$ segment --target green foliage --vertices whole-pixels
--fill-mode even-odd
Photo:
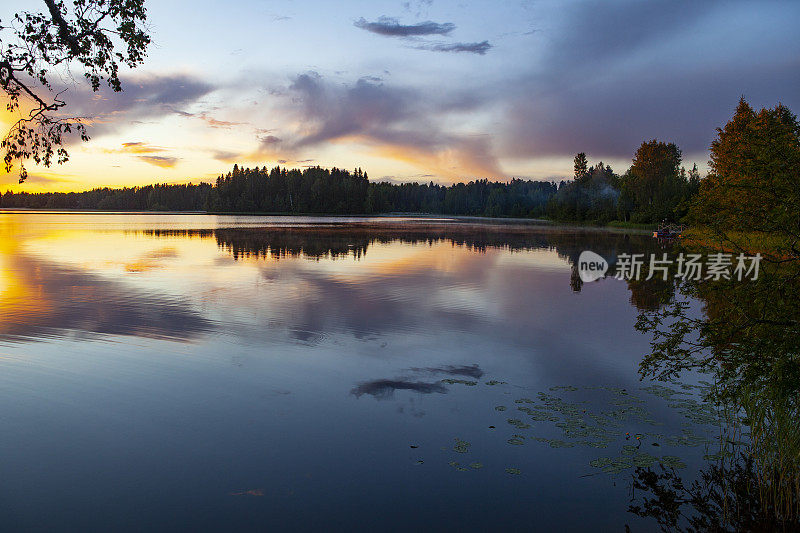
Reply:
[[[619,207],[620,218],[637,223],[656,223],[664,221],[678,221],[685,213],[685,204],[693,193],[693,187],[690,183],[690,178],[684,169],[680,168],[682,157],[680,149],[673,143],[665,143],[655,140],[643,142],[635,154],[632,165],[626,174],[621,178],[621,201]],[[697,173],[696,166],[690,174],[693,181]]]
[[[588,168],[588,161],[585,153],[581,152],[576,155],[574,159],[574,177],[575,181],[579,182],[586,179],[589,175]],[[599,166],[602,167],[602,164]]]
[[[711,174],[702,182],[699,195],[691,210],[691,219],[714,230],[723,241],[729,241],[729,231],[744,231],[780,237],[786,243],[782,253],[800,259],[797,243],[800,238],[800,137],[800,125],[795,115],[782,105],[756,112],[741,98],[734,117],[722,128],[718,128],[717,135],[711,146]]]
[[[507,184],[482,180],[445,186],[434,184],[411,184],[369,183],[367,174],[360,169],[351,172],[340,169],[307,168],[302,170],[276,167],[271,170],[266,168],[240,169],[236,164],[232,171],[219,177],[214,185],[161,185],[120,189],[101,189],[80,193],[7,193],[0,198],[0,206],[8,208],[38,208],[126,210],[177,210],[225,212],[364,214],[393,212],[440,213],[456,215],[533,217],[543,215],[546,203],[556,191],[555,183],[513,180]]]
[[[111,211],[197,211],[204,210],[213,189],[210,184],[189,185],[176,185],[158,184],[149,186],[117,189],[101,188],[79,193],[43,193],[33,194],[24,192],[18,193],[7,192],[0,197],[0,207],[9,208],[54,209],[102,210]]]
[[[556,191],[556,184],[548,182],[514,179],[507,183],[493,182],[484,179],[465,183],[458,183],[448,187],[432,183],[427,184],[407,183],[396,185],[389,183],[371,183],[364,212],[371,213],[400,212],[433,213],[472,216],[515,217],[542,217],[545,213],[545,206]]]
[[[276,167],[269,171],[266,167],[250,169],[240,169],[235,165],[233,171],[218,178],[208,201],[208,209],[217,212],[269,212],[345,214],[350,213],[362,213],[367,199],[368,176],[359,169],[351,173],[345,170],[334,168],[329,170],[318,167],[304,169],[303,171]]]
[[[616,218],[619,193],[619,177],[612,171],[611,167],[601,162],[594,166],[587,168],[586,154],[580,153],[574,159],[575,175],[575,180],[569,183],[561,182],[557,193],[547,205],[547,214],[555,220],[574,221],[583,221],[597,223],[603,223],[608,222]]]

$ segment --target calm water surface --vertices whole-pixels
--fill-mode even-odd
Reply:
[[[623,251],[650,251],[655,244],[647,236],[509,225],[485,225],[428,219],[275,218],[180,215],[5,213],[0,213],[0,513],[4,530],[74,531],[325,530],[617,530],[650,531],[657,527],[628,513],[632,467],[664,458],[690,474],[702,461],[714,429],[668,400],[671,393],[693,403],[694,381],[665,392],[639,380],[637,366],[650,341],[633,329],[639,310],[655,307],[669,287],[627,283],[610,277],[581,287],[572,267],[579,252],[589,248],[611,259]]]

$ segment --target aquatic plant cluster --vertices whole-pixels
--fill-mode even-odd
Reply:
[[[672,382],[673,387],[655,383],[640,387],[640,391],[664,400],[683,420],[681,433],[668,435],[649,429],[665,425],[644,408],[645,400],[640,395],[623,388],[603,386],[552,386],[548,392],[539,392],[534,399],[527,397],[515,399],[513,406],[501,405],[493,406],[494,411],[501,414],[513,408],[519,413],[516,417],[505,415],[505,423],[516,431],[505,439],[508,445],[522,446],[529,442],[536,442],[554,448],[573,448],[581,446],[598,449],[608,449],[618,445],[618,454],[600,457],[589,461],[588,465],[606,474],[616,474],[636,468],[648,468],[658,465],[671,469],[681,469],[687,466],[683,459],[675,455],[656,453],[666,446],[673,448],[706,446],[706,460],[719,456],[708,452],[713,439],[694,431],[697,426],[720,426],[722,419],[717,407],[703,400],[700,393],[707,391],[712,385],[706,382],[695,385]],[[603,399],[605,407],[598,410],[593,408],[589,401],[570,401],[561,396],[590,393],[593,401]],[[442,451],[469,454],[471,443],[457,436],[452,447],[442,447]],[[476,387],[478,382],[456,379],[443,379],[442,384]],[[449,465],[460,471],[476,470],[481,463],[472,463],[468,469],[456,461],[451,461]],[[521,474],[521,470],[511,465],[504,469],[508,474]],[[508,385],[503,381],[491,380],[484,384],[488,386]]]

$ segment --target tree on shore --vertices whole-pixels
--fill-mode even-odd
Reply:
[[[677,219],[676,210],[684,197],[686,180],[681,178],[680,166],[682,158],[681,150],[673,143],[665,143],[655,139],[642,143],[635,153],[631,167],[622,179],[626,202],[631,200],[635,207],[631,218],[636,222],[651,223]]]
[[[587,179],[588,173],[588,162],[586,154],[582,152],[576,155],[574,159],[574,178],[576,182],[581,182]]]
[[[0,144],[6,172],[10,172],[18,159],[20,166],[20,184],[26,179],[25,161],[31,159],[38,164],[51,166],[54,156],[60,165],[70,158],[64,144],[64,135],[77,132],[83,141],[88,140],[85,122],[78,117],[66,117],[60,112],[68,104],[62,97],[64,90],[59,90],[50,81],[54,71],[69,72],[70,65],[80,65],[93,91],[98,91],[102,81],[115,91],[123,90],[118,70],[121,64],[133,68],[143,62],[150,38],[146,31],[146,11],[143,0],[73,0],[71,8],[63,0],[43,0],[47,12],[18,12],[11,22],[0,21],[0,84],[7,97],[6,109],[10,112],[19,111],[22,117],[11,126]]]
[[[689,214],[695,222],[711,227],[719,236],[724,236],[731,230],[779,236],[784,240],[785,252],[800,259],[800,125],[797,118],[787,107],[780,104],[770,109],[764,108],[757,112],[742,98],[732,119],[722,128],[717,128],[717,137],[711,144],[710,174],[701,184],[699,193]]]

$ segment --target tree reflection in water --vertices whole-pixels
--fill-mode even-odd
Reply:
[[[632,476],[630,513],[654,519],[666,531],[723,531],[792,529],[800,518],[800,414],[798,407],[800,335],[800,261],[766,256],[758,281],[719,280],[679,281],[672,271],[669,279],[633,280],[628,282],[632,303],[641,313],[636,328],[652,337],[652,351],[643,358],[640,369],[643,378],[675,380],[686,372],[710,372],[715,383],[704,399],[724,412],[719,453],[711,455],[695,480],[684,481],[672,467],[637,468]],[[341,226],[332,224],[327,227],[288,227],[182,232],[187,236],[216,239],[217,245],[237,259],[249,257],[277,259],[302,256],[308,259],[363,257],[372,244],[398,241],[420,244],[447,241],[482,252],[489,248],[516,250],[553,250],[574,266],[570,282],[573,291],[581,291],[583,285],[577,271],[577,258],[587,245],[584,231],[507,226],[421,224],[416,227],[366,224]],[[708,253],[719,251],[679,245],[665,251],[664,244],[645,237],[612,232],[593,232],[591,242],[592,250],[607,259],[613,274],[617,256],[622,253]],[[171,234],[156,230],[155,236]]]
[[[709,531],[764,531],[796,529],[800,525],[800,344],[800,262],[791,256],[765,255],[760,277],[754,281],[721,280],[682,281],[678,283],[675,298],[663,307],[641,313],[636,329],[652,336],[652,351],[643,359],[640,369],[643,376],[670,380],[687,370],[700,370],[714,374],[715,384],[707,399],[722,406],[726,415],[721,434],[720,453],[714,456],[697,481],[686,483],[670,470],[638,469],[635,474],[633,484],[635,499],[629,510],[635,514],[655,518],[664,530]],[[692,300],[702,303],[702,313],[691,307]],[[709,253],[687,244],[687,251]]]

